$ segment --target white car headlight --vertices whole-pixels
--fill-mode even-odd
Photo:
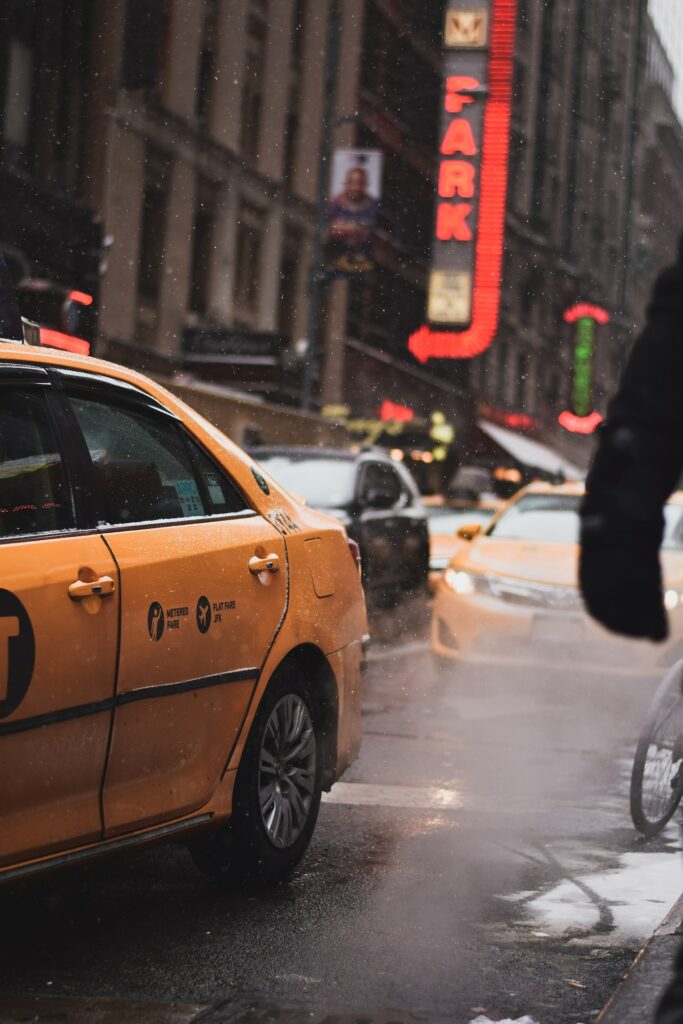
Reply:
[[[444,578],[446,584],[456,593],[463,596],[472,594],[475,590],[475,581],[471,573],[450,568],[445,571]]]

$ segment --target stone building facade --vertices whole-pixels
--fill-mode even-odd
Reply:
[[[578,300],[603,306],[611,316],[598,338],[594,401],[601,411],[625,357],[653,270],[666,260],[680,203],[680,130],[671,110],[670,69],[645,19],[645,0],[519,0],[501,320],[497,338],[485,354],[472,360],[416,362],[407,350],[408,335],[424,321],[434,212],[444,0],[418,4],[403,0],[8,0],[2,7],[4,75],[0,74],[0,174],[14,176],[0,196],[6,207],[0,234],[3,252],[34,255],[33,276],[58,276],[69,286],[99,291],[92,269],[102,254],[98,307],[98,353],[163,373],[181,371],[295,407],[301,402],[302,344],[307,338],[330,5],[337,2],[341,19],[332,146],[378,148],[384,153],[384,192],[376,235],[376,270],[362,279],[333,279],[323,288],[314,405],[346,405],[353,416],[373,417],[384,399],[409,407],[425,422],[436,408],[458,426],[475,417],[476,406],[530,417],[547,437],[563,437],[556,424],[571,389],[573,341],[561,313]],[[90,253],[90,264],[78,265],[77,253]]]
[[[648,17],[647,27],[647,59],[641,99],[640,128],[638,143],[638,203],[634,233],[635,249],[633,283],[635,308],[638,321],[642,322],[655,275],[665,266],[674,260],[683,226],[683,130],[674,105],[674,73],[654,24]]]
[[[637,186],[636,157],[637,100],[643,63],[642,34],[643,5],[641,0],[626,0],[616,6],[607,0],[519,0],[501,321],[498,336],[487,353],[472,362],[471,385],[485,403],[533,416],[548,436],[563,437],[555,428],[557,417],[569,401],[572,376],[573,331],[563,322],[563,311],[579,301],[604,307],[610,314],[610,324],[600,329],[595,370],[595,404],[601,410],[623,360],[634,319],[632,218]]]
[[[17,284],[22,284],[21,307],[26,316],[37,316],[37,302],[51,318],[50,326],[61,329],[66,296],[74,290],[97,297],[102,234],[96,211],[84,201],[83,153],[86,141],[88,56],[90,0],[6,0],[0,6],[0,249]],[[78,329],[92,339],[95,326],[91,311],[83,308]],[[74,307],[67,315],[73,324],[77,311]]]

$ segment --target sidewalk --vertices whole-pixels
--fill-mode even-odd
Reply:
[[[649,1024],[653,1019],[658,1000],[671,975],[673,958],[683,937],[683,894],[662,923],[643,947],[597,1020],[599,1024]]]

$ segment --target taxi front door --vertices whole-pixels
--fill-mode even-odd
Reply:
[[[284,543],[275,529],[262,518],[249,513],[242,518],[173,525],[107,534],[107,540],[119,565],[123,595],[121,652],[111,751],[104,793],[105,826],[108,834],[188,813],[208,801],[220,778],[238,734],[261,667],[286,607],[286,571]],[[275,572],[253,573],[253,559],[273,555]]]
[[[38,369],[0,366],[0,866],[100,840],[102,829],[100,798],[115,686],[119,595],[116,565],[100,536],[79,532],[55,434],[47,375]]]

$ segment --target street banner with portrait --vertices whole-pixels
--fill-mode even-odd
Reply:
[[[327,256],[328,267],[333,272],[353,275],[370,271],[374,268],[373,249],[374,232],[382,193],[382,178],[383,154],[380,150],[360,149],[339,149],[334,152],[331,172]]]

